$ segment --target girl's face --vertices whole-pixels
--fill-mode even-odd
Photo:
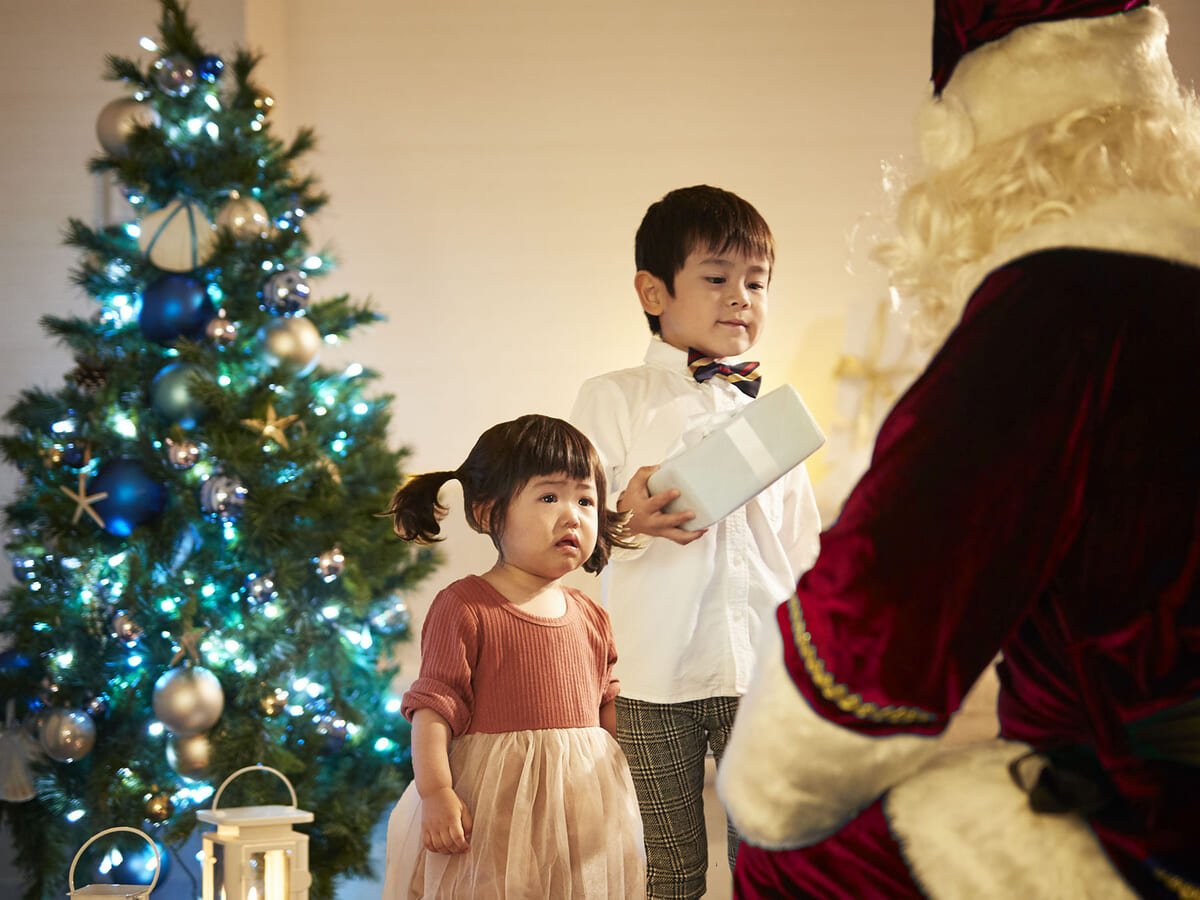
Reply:
[[[558,473],[534,477],[513,497],[508,506],[500,546],[501,558],[507,564],[548,580],[557,579],[582,566],[591,556],[596,546],[598,527],[597,490],[593,479],[580,480]]]

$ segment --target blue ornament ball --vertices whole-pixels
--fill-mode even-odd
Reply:
[[[0,652],[0,672],[10,672],[21,671],[29,668],[31,664],[31,659],[28,655],[12,648]]]
[[[150,401],[152,409],[166,420],[187,429],[194,428],[203,418],[207,411],[202,401],[195,396],[196,381],[208,380],[208,372],[193,363],[172,363],[162,368],[153,379],[150,390]]]
[[[218,81],[223,73],[224,67],[224,63],[220,56],[213,54],[202,56],[196,66],[196,72],[199,77],[205,81],[211,83]]]
[[[85,447],[75,442],[69,442],[63,446],[62,453],[62,462],[67,466],[71,468],[79,468],[83,466],[87,458]]]
[[[119,833],[96,842],[87,848],[79,859],[76,879],[78,884],[105,884],[148,885],[153,881],[155,872],[155,852],[144,838],[125,833]],[[162,886],[170,871],[170,858],[163,843],[156,842],[159,858],[158,863],[160,867],[158,886]],[[155,895],[160,893],[156,888]]]
[[[188,275],[172,274],[157,279],[143,290],[139,324],[145,338],[167,346],[180,338],[196,339],[204,334],[208,323],[217,313],[202,281]]]
[[[166,491],[163,485],[151,478],[139,462],[130,458],[119,457],[104,465],[88,485],[89,493],[106,493],[108,497],[95,503],[93,507],[104,521],[104,529],[111,534],[121,537],[128,537],[134,528],[155,518],[161,513],[166,503]]]
[[[285,269],[270,276],[264,283],[259,295],[261,308],[266,311],[275,315],[289,316],[305,310],[309,304],[310,292],[305,271],[297,269]]]

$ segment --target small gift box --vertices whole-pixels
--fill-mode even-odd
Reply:
[[[682,494],[665,509],[669,512],[692,510],[697,516],[682,526],[684,530],[694,531],[706,528],[733,512],[796,466],[823,445],[825,437],[794,388],[786,384],[756,399],[693,445],[665,461],[647,482],[650,492],[654,494],[675,488]]]

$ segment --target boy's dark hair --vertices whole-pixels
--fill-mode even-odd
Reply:
[[[482,434],[462,465],[456,471],[443,471],[414,476],[395,492],[386,514],[392,517],[396,533],[403,539],[427,544],[441,539],[439,521],[448,511],[438,500],[438,491],[447,480],[456,479],[462,483],[466,518],[473,529],[489,535],[498,550],[510,500],[534,477],[563,473],[576,480],[595,480],[598,521],[596,548],[582,567],[593,574],[602,570],[607,563],[612,547],[631,547],[623,536],[627,515],[607,510],[605,473],[593,444],[577,429],[561,419],[532,414],[491,427]]]
[[[635,235],[635,260],[638,271],[646,271],[662,280],[670,294],[674,297],[674,280],[691,253],[698,249],[709,249],[720,254],[734,249],[748,256],[765,257],[773,271],[775,252],[773,236],[761,214],[749,203],[731,192],[705,184],[673,190],[649,207]],[[660,334],[659,316],[645,313],[653,334]]]

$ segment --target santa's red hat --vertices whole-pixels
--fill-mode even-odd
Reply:
[[[1148,5],[1149,0],[935,0],[932,79],[936,93],[940,93],[948,82],[958,62],[964,55],[985,44],[1002,38],[1021,26],[1075,18],[1088,18],[1118,14]]]
[[[1115,106],[1142,106],[1180,102],[1180,93],[1166,50],[1167,23],[1163,13],[1143,0],[935,0],[934,98],[923,111],[920,125],[923,156],[934,169],[960,162],[976,146],[1000,140],[1042,123],[1055,121],[1071,112]]]

